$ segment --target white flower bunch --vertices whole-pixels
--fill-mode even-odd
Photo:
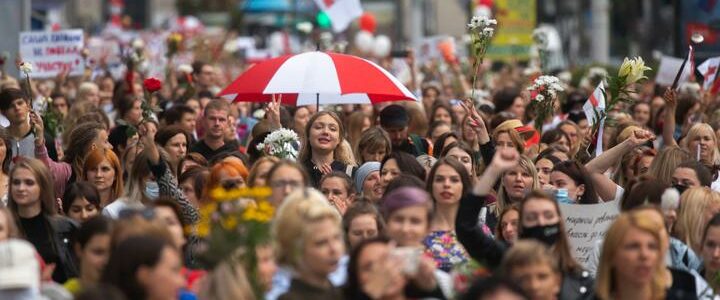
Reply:
[[[183,74],[189,74],[193,72],[193,69],[191,65],[187,64],[182,64],[178,66],[177,71]]]
[[[536,96],[533,100],[541,102],[548,98],[552,99],[556,98],[558,93],[564,91],[564,89],[560,81],[557,77],[553,76],[544,75],[538,77],[528,89],[530,92],[535,92]]]
[[[31,63],[26,61],[20,63],[19,68],[21,71],[27,75],[28,75],[33,72],[33,67]]]
[[[547,49],[549,45],[549,41],[548,32],[543,28],[536,28],[533,32],[532,36],[537,48],[540,50],[547,50]]]
[[[270,133],[263,141],[256,146],[258,150],[268,155],[274,156],[283,159],[296,160],[298,156],[298,151],[294,146],[299,140],[298,135],[293,131],[285,128],[281,128]]]
[[[473,16],[469,24],[467,24],[468,28],[472,31],[478,31],[479,35],[485,38],[491,38],[494,34],[494,30],[493,26],[497,25],[497,21],[495,19],[491,19],[484,16]]]
[[[634,83],[642,79],[648,79],[644,74],[645,71],[652,69],[647,67],[641,57],[637,57],[632,59],[628,59],[627,56],[620,67],[618,74],[619,77],[626,77],[626,84]]]

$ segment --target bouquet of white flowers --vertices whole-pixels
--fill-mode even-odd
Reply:
[[[296,147],[299,140],[298,135],[293,131],[285,128],[281,128],[270,133],[263,141],[256,146],[258,150],[268,155],[277,157],[281,159],[286,159],[294,161],[298,158],[298,151]]]
[[[476,57],[473,66],[472,95],[473,100],[476,87],[476,82],[478,74],[478,68],[482,63],[484,57],[495,31],[495,26],[497,26],[497,21],[484,16],[473,16],[470,22],[467,26],[469,30],[471,41],[471,46],[472,54]]]
[[[558,98],[558,94],[564,90],[563,86],[560,84],[560,80],[554,76],[539,76],[528,89],[531,94],[531,101],[530,105],[534,110],[536,114],[535,123],[535,127],[541,134],[543,124],[548,116],[552,116],[554,112],[555,102]]]

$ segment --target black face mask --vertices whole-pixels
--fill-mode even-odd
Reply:
[[[676,184],[672,186],[677,190],[680,195],[686,190],[687,190],[688,187],[680,184]]]
[[[530,238],[535,239],[549,246],[553,246],[559,238],[560,234],[565,234],[560,232],[559,222],[555,224],[547,225],[540,225],[532,227],[523,227],[521,232],[520,238]]]

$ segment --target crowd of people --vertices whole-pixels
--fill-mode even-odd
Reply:
[[[517,62],[482,64],[476,94],[464,63],[434,59],[418,64],[412,54],[401,62],[410,73],[404,83],[420,101],[293,107],[274,99],[268,103],[233,101],[216,96],[229,83],[219,62],[195,62],[188,77],[169,66],[169,76],[158,93],[144,94],[143,73],[130,67],[120,79],[107,72],[91,76],[26,81],[3,74],[0,83],[0,196],[0,299],[370,299],[712,299],[720,289],[720,113],[716,95],[701,90],[697,83],[685,83],[677,91],[648,82],[636,83],[633,104],[621,103],[611,110],[602,137],[605,152],[594,156],[597,140],[582,107],[599,81],[582,73],[574,80],[567,71],[556,70],[565,92],[541,129],[532,127],[538,113],[529,108],[528,86],[540,72]],[[266,197],[272,212],[263,240],[219,252],[202,225],[218,217],[203,210],[221,202],[215,191],[264,187],[272,192]],[[573,230],[563,217],[560,205],[589,205],[615,201],[621,213],[594,247],[587,263],[579,263],[567,232]],[[298,134],[297,159],[271,156],[259,146],[271,133],[284,127]],[[206,264],[208,253],[231,253]],[[378,63],[392,71],[391,58],[379,58]],[[250,204],[262,209],[264,204],[250,198]]]

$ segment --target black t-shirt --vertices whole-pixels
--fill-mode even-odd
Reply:
[[[219,154],[223,153],[228,152],[238,151],[237,143],[229,142],[225,142],[220,148],[214,149],[210,148],[204,141],[205,140],[201,140],[196,143],[190,148],[189,152],[195,152],[201,154],[206,160],[210,161],[214,157]]]
[[[56,237],[49,220],[41,213],[36,216],[31,218],[20,218],[20,224],[27,240],[33,245],[46,264],[56,264],[56,269],[52,276],[54,281],[62,283],[69,279],[60,257],[59,251],[53,241]]]

